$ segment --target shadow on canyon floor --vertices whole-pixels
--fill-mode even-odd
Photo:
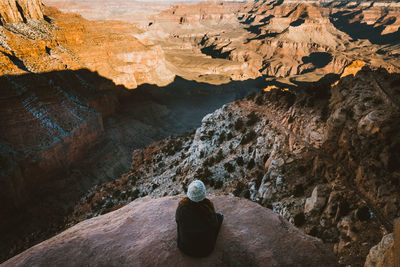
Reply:
[[[369,25],[366,23],[362,23],[358,21],[354,22],[351,22],[354,17],[360,14],[363,10],[358,10],[353,12],[344,11],[340,11],[336,13],[332,14],[330,19],[332,24],[338,29],[346,33],[355,40],[360,39],[368,39],[371,43],[376,44],[384,45],[389,44],[400,44],[400,29],[395,32],[386,34],[381,34],[385,28],[383,24],[378,26],[374,24]],[[390,20],[385,23],[385,25],[390,25],[395,21],[395,17],[394,20]]]
[[[37,74],[30,73],[18,76],[0,76],[0,86],[2,90],[0,94],[0,200],[3,205],[0,210],[3,219],[0,223],[0,233],[2,240],[0,247],[0,262],[64,229],[64,219],[82,195],[92,186],[118,178],[130,168],[132,151],[171,135],[179,135],[193,130],[201,124],[201,119],[207,114],[227,103],[257,91],[265,86],[265,79],[261,77],[257,79],[244,81],[233,81],[227,84],[215,85],[186,80],[177,76],[171,84],[164,87],[146,84],[140,86],[134,90],[129,90],[121,86],[116,86],[112,81],[86,69],[73,71],[69,70]]]

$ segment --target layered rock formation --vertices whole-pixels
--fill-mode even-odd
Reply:
[[[296,94],[283,88],[273,90],[227,105],[204,118],[201,126],[194,134],[160,141],[143,150],[134,151],[131,171],[118,180],[92,190],[75,209],[74,215],[69,219],[72,223],[113,210],[138,197],[148,195],[155,197],[184,193],[192,179],[202,179],[214,194],[222,193],[245,197],[271,208],[307,233],[316,236],[333,245],[340,263],[362,266],[370,248],[378,242],[383,235],[392,231],[394,219],[400,216],[399,199],[398,147],[400,138],[398,134],[399,109],[398,89],[400,77],[382,70],[372,71],[365,68],[356,74],[342,77],[336,85],[330,86],[332,81],[325,80],[296,89]]]
[[[399,42],[400,32],[400,23],[398,19],[400,10],[400,6],[399,3],[391,2],[380,2],[358,3],[352,2],[354,3],[348,3],[343,6],[332,5],[331,8],[333,24],[341,30],[347,33],[355,39],[368,39],[371,43],[380,44],[390,44]]]
[[[197,259],[186,256],[177,249],[176,234],[175,211],[180,197],[168,197],[154,200],[147,198],[139,199],[116,211],[81,223],[5,262],[3,266],[44,265],[69,266],[74,265],[104,266],[117,264],[121,266],[205,266],[263,266],[267,265],[288,266],[292,265],[305,266],[336,266],[335,257],[319,240],[303,234],[278,215],[269,210],[247,200],[230,197],[212,197],[211,199],[219,210],[223,211],[225,218],[219,234],[215,249],[211,255],[205,258]]]
[[[271,1],[259,1],[232,7],[226,4],[219,6],[215,4],[210,14],[219,14],[219,16],[204,16],[202,12],[209,9],[211,4],[198,4],[189,12],[187,7],[178,5],[165,12],[160,13],[155,22],[155,26],[149,27],[149,32],[154,31],[159,24],[169,22],[168,26],[162,30],[175,38],[175,42],[181,41],[181,46],[190,46],[186,43],[191,42],[190,49],[196,53],[200,52],[194,48],[199,48],[201,53],[210,56],[223,62],[241,63],[246,65],[241,74],[231,74],[233,79],[243,79],[260,75],[265,75],[311,81],[315,81],[329,73],[340,73],[349,62],[360,59],[369,61],[371,65],[378,67],[382,66],[392,71],[398,70],[399,66],[394,58],[385,56],[399,50],[393,47],[387,51],[379,45],[372,45],[364,40],[368,34],[357,39],[348,28],[343,26],[348,18],[358,22],[351,27],[355,32],[362,31],[364,7],[354,7],[350,12],[345,3],[340,5],[312,2],[287,1],[283,2]],[[396,20],[392,17],[397,11],[396,6],[378,6],[370,11],[381,19],[374,24],[373,29],[382,30],[381,23],[396,28]],[[236,21],[227,12],[236,16]],[[382,36],[378,34],[377,38],[387,38]],[[353,17],[352,13],[361,15]],[[391,42],[396,44],[395,37]],[[299,73],[304,76],[298,78]]]
[[[218,84],[232,80],[244,80],[262,75],[266,75],[284,78],[288,77],[296,81],[315,81],[330,73],[340,73],[347,64],[354,60],[364,60],[377,67],[384,67],[391,71],[398,71],[400,67],[394,56],[400,53],[398,47],[383,47],[379,44],[395,44],[398,25],[396,18],[398,10],[395,4],[374,3],[357,5],[351,2],[285,1],[259,1],[254,3],[209,2],[197,4],[178,4],[169,9],[152,16],[147,16],[148,22],[139,38],[161,46],[174,73],[187,79]],[[83,5],[71,0],[68,4],[50,0],[49,3],[68,10],[80,11],[75,5]],[[101,10],[102,1],[92,7],[82,7],[82,14],[89,16],[95,11]],[[130,20],[123,15],[119,18],[110,13],[109,18],[139,22],[134,14]],[[123,14],[127,12],[123,5],[117,14]],[[379,39],[388,40],[382,43],[373,41]],[[104,13],[108,12],[104,5]]]
[[[29,20],[42,20],[43,18],[42,5],[41,0],[5,0],[0,3],[0,20],[2,24],[12,23],[19,22],[26,22]]]
[[[86,68],[112,80],[117,84],[123,85],[131,90],[144,83],[166,85],[174,79],[174,75],[166,65],[164,54],[159,46],[145,45],[133,36],[141,32],[131,24],[120,22],[94,22],[86,20],[79,16],[70,14],[63,14],[52,8],[43,7],[39,1],[28,0],[30,1],[16,1],[2,2],[4,14],[1,14],[3,26],[0,26],[0,48],[2,52],[0,58],[2,74],[18,74],[26,72],[45,72],[57,70]],[[42,14],[43,9],[46,15]]]

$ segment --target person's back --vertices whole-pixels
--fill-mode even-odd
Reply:
[[[209,255],[213,251],[220,226],[224,216],[215,213],[215,209],[213,204],[209,199],[205,198],[205,185],[200,181],[195,181],[189,186],[188,197],[183,198],[179,203],[176,213],[176,220],[178,227],[178,246],[181,251],[188,255],[195,257],[201,257]]]

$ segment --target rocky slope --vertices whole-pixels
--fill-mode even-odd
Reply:
[[[70,219],[72,223],[116,209],[136,198],[146,196],[159,197],[184,193],[188,184],[194,179],[201,179],[207,184],[211,192],[217,194],[230,194],[248,198],[274,210],[308,234],[319,237],[326,243],[331,244],[341,263],[362,266],[370,248],[378,242],[383,235],[392,231],[395,218],[400,217],[398,145],[400,141],[399,130],[399,96],[400,76],[381,69],[373,71],[367,68],[361,69],[362,64],[355,64],[346,69],[346,73],[358,73],[342,77],[338,82],[331,86],[327,80],[305,85],[293,91],[283,88],[270,90],[227,105],[203,118],[202,125],[195,133],[177,138],[166,139],[134,152],[131,170],[120,179],[93,189],[75,209],[74,214]]]
[[[186,256],[177,249],[176,234],[175,211],[180,197],[168,197],[154,200],[147,198],[139,199],[116,211],[81,223],[42,243],[16,256],[3,264],[5,266],[40,265],[74,266],[78,265],[99,266],[113,265],[126,266],[236,266],[263,266],[267,265],[288,266],[294,265],[301,266],[336,266],[334,255],[319,240],[303,234],[277,214],[256,204],[244,199],[229,197],[212,197],[211,199],[219,210],[223,210],[225,219],[221,228],[215,249],[209,257],[197,259]]]

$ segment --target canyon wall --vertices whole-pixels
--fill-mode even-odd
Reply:
[[[148,27],[148,32],[161,30],[173,38],[175,42],[195,53],[201,53],[221,62],[228,62],[246,65],[240,74],[232,74],[231,78],[239,80],[262,75],[273,76],[277,79],[283,81],[293,80],[294,82],[309,81],[315,81],[328,74],[342,72],[345,66],[354,60],[363,60],[376,67],[383,67],[393,72],[398,71],[400,67],[393,54],[399,54],[397,43],[399,33],[397,16],[398,10],[395,6],[354,7],[349,3],[345,2],[341,5],[335,2],[327,3],[312,1],[301,2],[297,1],[259,1],[254,3],[250,2],[239,5],[205,3],[194,5],[190,9],[185,5],[176,5],[168,11],[161,12],[154,20],[154,24]],[[391,44],[390,48],[386,49],[379,44]],[[387,40],[382,43],[378,39]]]
[[[39,20],[43,19],[42,5],[41,0],[5,0],[0,3],[0,20],[2,24],[12,23],[19,22],[27,22],[27,20]]]
[[[16,249],[20,250],[29,239],[41,239],[35,233],[44,229],[50,229],[54,232],[62,222],[63,217],[82,193],[95,184],[120,176],[129,166],[129,153],[121,152],[115,142],[111,141],[104,129],[105,119],[116,115],[119,107],[119,99],[127,94],[128,89],[132,89],[143,83],[169,83],[174,77],[166,67],[162,50],[155,46],[145,46],[132,35],[139,30],[131,24],[115,22],[106,23],[85,21],[81,16],[70,14],[63,14],[54,9],[44,7],[40,1],[1,1],[0,46],[1,121],[0,132],[0,200],[5,204],[0,207],[1,216],[5,218],[0,224],[2,238],[0,258],[4,259],[8,253],[16,253]],[[99,160],[103,160],[103,166],[95,167]]]

